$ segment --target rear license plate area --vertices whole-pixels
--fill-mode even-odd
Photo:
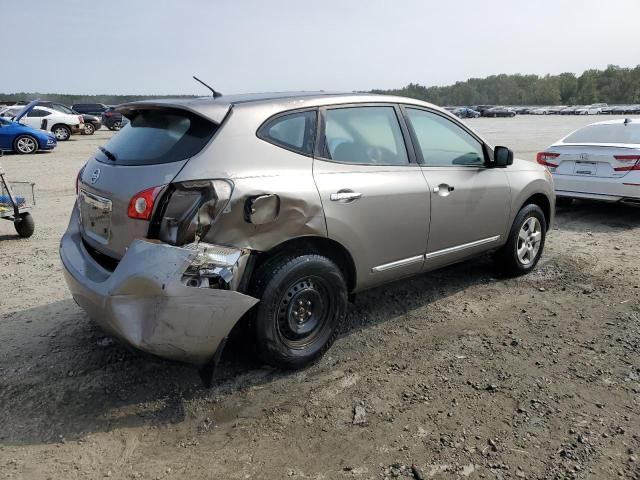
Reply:
[[[111,200],[80,190],[78,197],[82,227],[85,234],[91,238],[103,244],[108,244],[110,238],[112,205]]]
[[[595,175],[597,171],[597,162],[585,162],[575,161],[574,174],[579,175]]]

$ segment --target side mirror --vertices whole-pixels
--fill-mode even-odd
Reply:
[[[512,150],[506,147],[502,146],[497,146],[494,150],[494,157],[493,166],[496,168],[504,168],[508,166],[513,164],[514,155]]]

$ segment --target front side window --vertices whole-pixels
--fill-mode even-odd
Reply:
[[[339,162],[374,165],[407,165],[409,161],[404,141],[398,120],[394,108],[390,106],[368,106],[364,107],[352,107],[327,110],[325,116],[325,128],[324,157]]]
[[[264,125],[258,132],[258,136],[264,140],[287,149],[308,155],[313,154],[316,125],[316,110],[288,114],[276,117]]]
[[[407,115],[416,137],[421,155],[421,163],[426,166],[484,166],[484,153],[482,144],[462,128],[449,120],[439,115],[419,109],[407,108]]]

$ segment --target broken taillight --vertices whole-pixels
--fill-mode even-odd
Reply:
[[[153,222],[152,228],[159,239],[173,245],[183,245],[197,240],[204,237],[221,212],[228,206],[233,189],[233,184],[225,179],[189,181],[172,184],[163,199],[161,207],[156,215],[157,220]]]

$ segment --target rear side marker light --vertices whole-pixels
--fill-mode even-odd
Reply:
[[[548,161],[555,159],[561,155],[557,153],[543,152],[538,152],[536,159],[537,163],[545,166],[554,168],[559,166],[556,164]]]
[[[153,211],[155,201],[159,192],[162,188],[162,186],[156,186],[158,187],[153,187],[138,193],[130,200],[128,207],[128,214],[129,218],[147,220],[149,220]]]

